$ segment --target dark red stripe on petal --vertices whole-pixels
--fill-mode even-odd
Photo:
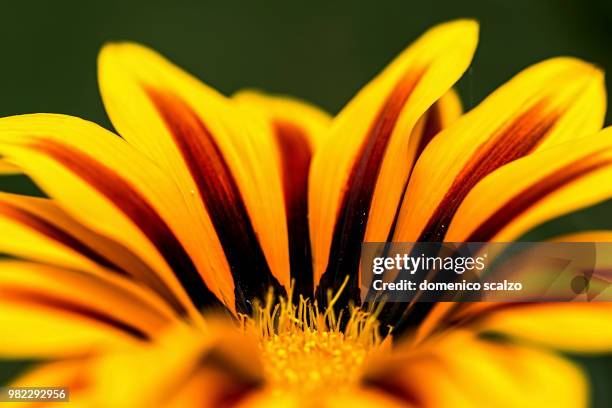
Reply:
[[[474,186],[483,178],[498,168],[510,162],[520,158],[533,151],[546,136],[555,124],[560,116],[558,112],[546,112],[547,101],[544,100],[536,104],[530,109],[502,128],[487,142],[477,150],[464,169],[460,172],[436,209],[418,240],[426,242],[439,242],[443,240],[449,225],[460,204]]]
[[[308,181],[312,152],[307,136],[302,129],[293,123],[278,120],[273,123],[277,141],[281,152],[283,184],[288,231],[291,276],[295,283],[295,295],[299,296],[312,297],[314,288],[311,250],[308,220],[307,199]]]
[[[50,294],[21,288],[14,288],[4,285],[0,289],[0,295],[4,301],[10,301],[28,305],[40,306],[76,315],[116,329],[140,340],[150,340],[150,336],[142,330],[126,322],[117,319],[102,312],[83,305],[72,302],[66,299],[60,298]],[[62,331],[62,328],[57,329]]]
[[[415,159],[418,159],[421,154],[427,146],[432,139],[442,130],[442,114],[440,104],[441,103],[437,102],[426,112],[425,121],[422,132],[416,152]]]
[[[429,143],[443,128],[441,106],[438,100],[425,114],[424,119],[424,123],[414,158],[414,162],[416,162]],[[396,230],[402,205],[400,204],[396,209],[392,224],[387,237],[386,241],[392,242]],[[408,177],[405,182],[400,197],[405,197],[410,178]]]
[[[231,269],[234,280],[237,308],[244,313],[250,311],[250,302],[256,298],[262,299],[271,286],[278,293],[282,293],[282,288],[271,272],[249,217],[238,187],[233,175],[211,133],[195,112],[183,101],[175,95],[147,87],[148,94],[159,112],[181,153],[197,186],[216,231]]]
[[[570,164],[541,180],[520,193],[510,201],[500,208],[489,217],[468,237],[467,242],[484,242],[488,241],[494,237],[507,225],[514,219],[522,214],[534,205],[556,191],[590,173],[612,164],[612,159],[608,158],[599,158],[593,157],[582,162]]]
[[[148,286],[164,299],[181,315],[188,314],[185,309],[154,272],[138,258],[115,242],[106,244],[111,245],[117,257],[130,257],[132,262],[138,270],[138,276],[134,275],[134,271],[129,271],[119,265],[114,261],[90,246],[75,236],[35,214],[8,203],[0,203],[0,213],[17,222],[76,252],[109,270],[121,275],[135,277]]]
[[[372,376],[367,376],[361,380],[363,387],[380,393],[387,397],[391,397],[409,407],[421,407],[425,406],[424,401],[412,390],[409,387],[410,382],[406,378],[406,374],[394,369],[391,369],[381,375],[380,372],[376,377]],[[406,361],[407,366],[415,363],[415,356],[411,360]]]
[[[383,158],[393,131],[403,107],[423,74],[421,70],[409,72],[403,77],[392,91],[373,123],[355,161],[348,180],[348,187],[343,199],[334,231],[327,270],[322,276],[319,285],[318,297],[321,301],[325,301],[325,291],[329,288],[337,290],[348,275],[349,281],[343,297],[355,300],[359,299],[358,279],[357,275],[361,245],[365,235],[366,226],[372,201],[372,197],[381,167]]]
[[[46,139],[42,139],[33,146],[38,150],[50,156],[111,201],[144,233],[157,249],[172,269],[197,308],[208,307],[222,307],[220,302],[214,294],[208,289],[188,254],[170,228],[150,204],[125,180],[112,170],[77,149]]]

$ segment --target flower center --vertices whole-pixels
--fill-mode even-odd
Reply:
[[[366,311],[356,307],[351,307],[348,316],[334,311],[333,306],[339,296],[333,297],[329,294],[328,308],[324,312],[320,311],[317,303],[301,297],[297,305],[282,298],[275,304],[272,295],[268,296],[265,306],[257,306],[252,317],[245,317],[244,323],[254,329],[258,337],[263,359],[265,374],[271,387],[278,392],[283,392],[315,394],[327,390],[340,390],[353,384],[359,379],[362,366],[367,356],[381,344],[382,340],[378,330],[379,324],[376,311]]]

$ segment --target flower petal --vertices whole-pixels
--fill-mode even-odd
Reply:
[[[316,106],[304,101],[292,97],[281,95],[267,94],[253,90],[241,90],[231,97],[240,105],[246,105],[258,111],[265,116],[272,124],[280,127],[284,124],[288,125],[290,124],[300,129],[303,138],[308,148],[314,152],[324,142],[330,127],[332,120],[331,116],[326,112]],[[278,144],[278,138],[283,136],[275,135],[275,140]],[[280,129],[274,129],[278,132]]]
[[[289,263],[287,231],[281,181],[280,163],[267,127],[224,97],[150,50],[136,44],[120,43],[105,45],[99,57],[99,81],[104,104],[114,126],[125,140],[150,158],[177,183],[182,197],[187,203],[192,222],[199,224],[209,239],[217,239],[217,243],[206,247],[215,252],[216,257],[225,256],[231,269],[241,309],[247,310],[249,301],[255,297],[264,295],[270,286],[289,285]]]
[[[523,304],[512,307],[492,308],[481,315],[474,316],[474,326],[480,331],[500,333],[520,341],[538,344],[564,351],[583,353],[607,353],[612,352],[612,305],[607,302],[574,302],[570,303],[557,303]]]
[[[329,115],[315,107],[294,99],[275,96],[269,96],[251,91],[242,91],[233,97],[239,104],[252,109],[264,117],[271,127],[271,132],[280,157],[281,164],[284,200],[289,238],[290,269],[296,295],[312,297],[313,291],[312,260],[308,222],[308,204],[307,189],[311,160],[327,134],[331,119]]]
[[[261,366],[257,358],[257,346],[254,340],[228,325],[213,324],[207,331],[194,331],[182,325],[171,328],[154,343],[134,346],[130,345],[85,359],[77,359],[42,365],[15,381],[12,386],[61,386],[70,388],[70,403],[82,406],[143,407],[179,407],[192,406],[205,407],[234,406],[243,398],[258,390],[262,382]]]
[[[558,145],[518,160],[499,169],[483,179],[468,195],[453,219],[445,239],[449,242],[474,241],[492,241],[505,242],[512,241],[531,228],[550,219],[609,198],[612,194],[608,181],[612,175],[612,128],[607,128],[596,135]],[[446,303],[436,305],[418,331],[420,340],[451,316],[455,324],[465,319],[470,320],[486,314],[488,309],[503,309],[506,314],[515,308],[501,304],[481,304],[469,306]],[[591,240],[595,242],[609,242],[612,236],[604,231],[556,238],[568,242]],[[593,330],[598,331],[602,321],[601,312],[593,312]],[[548,330],[550,341],[554,342],[558,335],[553,326],[542,324],[541,329]],[[609,342],[604,333],[598,341],[595,336],[585,341],[585,348],[592,347],[591,342]],[[571,303],[572,310],[583,310],[586,316],[589,312],[589,306]],[[612,263],[611,259],[597,259],[604,271]],[[574,332],[576,327],[567,327],[560,332]],[[528,312],[524,315],[519,312],[519,320],[524,318],[529,321]]]
[[[168,305],[181,315],[186,312],[180,302],[159,276],[130,251],[113,241],[84,227],[54,204],[52,200],[4,193],[0,193],[0,236],[8,238],[0,240],[0,253],[18,258],[31,260],[67,269],[87,271],[103,277],[110,275],[121,276],[135,280],[137,284],[149,288],[161,298],[156,300],[161,309],[167,309]]]
[[[410,137],[419,140],[415,155],[415,160],[418,160],[425,148],[438,133],[452,124],[462,115],[463,110],[460,98],[455,89],[451,89],[434,103],[422,117],[418,121]]]
[[[71,216],[89,228],[121,244],[139,257],[161,277],[195,320],[201,316],[195,306],[220,304],[217,299],[224,299],[229,308],[233,307],[233,286],[224,258],[217,259],[214,252],[206,253],[201,248],[215,248],[214,243],[198,233],[197,225],[189,219],[185,204],[172,181],[151,162],[113,134],[89,122],[68,116],[41,114],[0,118],[0,153],[10,158]]]
[[[84,354],[97,349],[118,346],[127,342],[142,341],[152,338],[171,320],[140,295],[142,291],[125,280],[113,279],[108,275],[104,278],[87,273],[25,262],[0,260],[0,329],[3,340],[0,344],[0,353],[6,356],[34,357]]]
[[[442,133],[428,146],[416,165],[405,196],[394,240],[407,242],[422,241],[439,241],[443,239],[453,215],[470,190],[484,177],[505,164],[536,151],[540,151],[559,143],[594,133],[602,127],[605,111],[605,91],[602,71],[591,65],[572,58],[555,58],[528,68],[492,94],[479,105]]]
[[[607,302],[584,302],[558,303],[544,302],[527,304],[519,303],[505,303],[454,304],[446,310],[448,316],[445,323],[438,319],[440,327],[446,324],[453,326],[459,325],[475,327],[480,331],[489,331],[506,335],[516,339],[567,351],[583,353],[612,351],[612,330],[610,326],[612,319],[612,306]],[[608,253],[609,244],[612,240],[612,231],[583,231],[554,238],[552,242],[601,242],[606,246],[606,250],[598,251],[594,271],[599,276],[608,274],[612,269],[612,255]]]
[[[612,197],[612,185],[608,182],[612,176],[612,128],[608,128],[595,135],[561,144],[530,155],[507,165],[488,175],[473,188],[456,212],[445,239],[450,242],[473,241],[495,241],[506,242],[511,241],[534,226],[560,215],[588,206]]]
[[[498,332],[515,338],[543,344],[549,347],[571,351],[584,352],[611,351],[612,347],[612,332],[608,327],[612,317],[612,309],[606,302],[583,303],[579,302],[567,303],[508,303],[490,302],[468,303],[439,302],[435,304],[418,328],[414,340],[415,344],[421,343],[433,334],[453,329],[457,327],[478,327],[478,330]],[[612,231],[585,231],[556,237],[550,242],[582,242],[603,243],[606,249],[597,252],[594,274],[604,277],[606,290],[610,290],[612,279],[612,256],[609,252],[609,244],[612,240]]]
[[[353,275],[348,291],[355,292],[360,245],[363,240],[386,241],[391,228],[420,143],[419,137],[411,137],[417,123],[432,105],[446,93],[469,65],[477,43],[477,25],[474,21],[460,20],[435,27],[426,33],[398,57],[378,76],[356,95],[335,119],[326,141],[313,160],[309,191],[310,226],[313,243],[314,273],[317,284],[325,274],[321,287],[339,287],[346,274]]]
[[[463,406],[467,407],[480,406],[510,407],[523,406],[552,406],[567,407],[586,406],[588,398],[588,387],[586,379],[577,367],[557,355],[536,349],[510,344],[496,343],[479,339],[469,332],[458,331],[415,349],[409,348],[403,352],[399,350],[386,361],[377,361],[364,381],[368,384],[417,406]]]

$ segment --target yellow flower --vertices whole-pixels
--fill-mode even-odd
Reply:
[[[609,352],[612,348],[612,307],[605,303],[490,304],[408,304],[398,313],[358,307],[360,250],[363,241],[511,241],[539,223],[612,197],[612,129],[602,130],[606,100],[601,70],[574,58],[554,58],[525,69],[464,116],[453,86],[469,66],[477,44],[478,28],[474,21],[460,20],[431,28],[362,89],[334,119],[305,102],[248,91],[227,99],[147,48],[127,43],[106,45],[99,56],[99,82],[104,105],[119,136],[90,122],[53,113],[0,118],[1,171],[23,171],[50,197],[34,198],[4,193],[0,195],[0,251],[13,257],[0,262],[0,354],[5,357],[38,358],[50,361],[15,381],[16,385],[69,386],[72,404],[86,406],[365,406],[586,406],[589,386],[580,370],[556,352]],[[611,231],[598,231],[559,240],[612,240]]]

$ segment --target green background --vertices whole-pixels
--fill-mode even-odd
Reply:
[[[106,41],[129,40],[147,44],[226,94],[245,87],[254,87],[271,92],[291,94],[318,104],[332,113],[337,112],[350,97],[413,39],[433,24],[458,17],[473,17],[481,22],[481,39],[473,65],[460,82],[459,89],[465,105],[471,107],[522,68],[548,57],[563,55],[577,56],[597,64],[608,73],[612,72],[612,2],[604,0],[584,1],[577,0],[401,1],[334,1],[289,2],[285,1],[229,1],[219,2],[175,0],[162,2],[117,0],[95,1],[3,1],[0,17],[1,62],[0,67],[0,116],[34,112],[55,112],[76,115],[109,126],[98,93],[96,81],[96,54]],[[612,203],[605,203],[539,227],[525,236],[525,240],[539,240],[556,233],[591,228],[612,228]],[[612,357],[594,356],[580,359],[593,377],[595,406],[612,406]],[[35,188],[23,177],[0,177],[0,189],[35,194]],[[0,370],[0,380],[5,381],[24,365],[4,365]],[[609,111],[606,122],[610,124],[612,117]]]

